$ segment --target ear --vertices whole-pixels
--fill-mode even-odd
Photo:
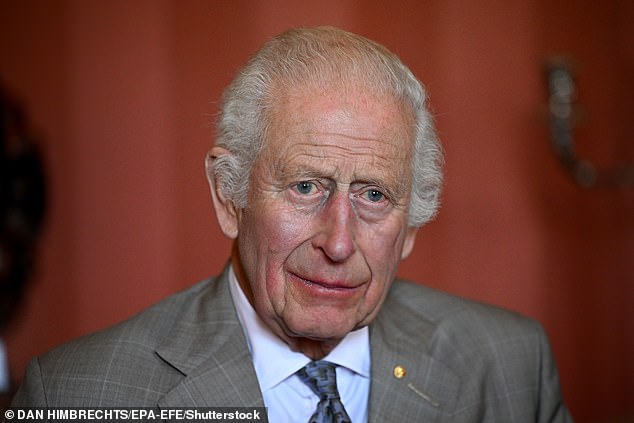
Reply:
[[[211,193],[213,203],[217,219],[223,233],[228,237],[232,239],[237,238],[238,234],[239,211],[235,206],[232,200],[226,197],[220,188],[214,172],[214,165],[216,160],[223,155],[230,154],[228,150],[216,146],[211,149],[207,155],[205,161],[206,173]]]
[[[418,227],[408,227],[406,231],[405,239],[401,255],[401,259],[404,259],[408,257],[412,251],[414,246],[416,236],[418,231]]]

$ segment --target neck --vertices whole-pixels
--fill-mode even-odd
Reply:
[[[332,341],[321,341],[304,338],[293,338],[287,339],[281,338],[284,339],[292,350],[303,354],[312,360],[318,360],[322,359],[327,355],[339,344],[340,340]]]

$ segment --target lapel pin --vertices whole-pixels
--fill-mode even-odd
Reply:
[[[394,377],[398,379],[402,379],[405,375],[406,373],[406,369],[402,366],[398,365],[394,367],[393,372]]]

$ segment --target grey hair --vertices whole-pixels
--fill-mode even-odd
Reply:
[[[263,146],[275,102],[275,94],[289,88],[301,86],[307,83],[327,84],[331,81],[338,81],[342,87],[360,81],[380,95],[389,96],[409,107],[413,114],[415,143],[412,161],[412,184],[408,226],[419,227],[432,219],[437,212],[442,181],[442,152],[431,115],[426,106],[426,94],[423,86],[399,58],[384,47],[364,37],[331,27],[291,29],[268,41],[243,68],[224,92],[217,127],[216,144],[230,152],[215,159],[212,171],[221,191],[239,208],[246,207],[251,169]]]

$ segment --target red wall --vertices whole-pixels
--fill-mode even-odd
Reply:
[[[213,142],[211,125],[221,92],[235,71],[266,38],[294,25],[334,24],[378,40],[399,54],[428,86],[446,152],[446,184],[440,217],[421,231],[413,255],[402,264],[400,275],[455,293],[511,308],[541,320],[549,333],[560,369],[565,398],[578,422],[611,422],[634,413],[634,188],[582,189],[574,184],[553,156],[543,115],[546,99],[543,77],[543,62],[553,54],[569,54],[578,65],[580,97],[585,116],[576,134],[579,154],[607,167],[634,160],[634,54],[634,3],[627,1],[533,0],[460,2],[447,0],[379,2],[329,0],[300,5],[294,1],[33,1],[3,0],[0,4],[0,77],[24,102],[42,137],[50,184],[51,201],[38,269],[20,316],[5,337],[15,378],[19,378],[29,358],[69,339],[119,321],[171,293],[220,270],[227,258],[229,242],[221,236],[212,211],[203,170],[203,156]]]

